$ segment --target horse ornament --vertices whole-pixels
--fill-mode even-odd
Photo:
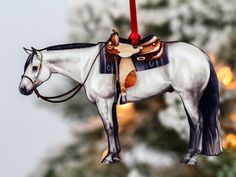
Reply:
[[[219,110],[219,89],[218,80],[213,66],[207,54],[194,45],[182,42],[165,42],[152,35],[142,40],[136,46],[132,45],[130,40],[120,38],[118,33],[114,31],[108,41],[95,44],[81,43],[66,44],[53,46],[38,50],[34,48],[28,49],[24,48],[29,55],[24,67],[24,72],[19,87],[20,94],[29,95],[35,92],[38,97],[50,102],[56,103],[68,100],[76,94],[81,88],[85,89],[87,98],[96,105],[104,126],[106,132],[108,143],[108,152],[102,161],[104,163],[112,163],[120,161],[119,154],[121,150],[118,133],[118,126],[116,114],[116,105],[131,102],[135,102],[168,92],[176,92],[180,97],[182,101],[190,127],[190,136],[189,145],[186,152],[182,158],[181,162],[191,165],[196,164],[199,155],[215,156],[220,154],[222,150],[220,133]],[[41,95],[37,89],[40,85],[49,79],[54,72],[70,78],[78,83],[76,87],[64,94],[53,97],[46,97]],[[67,96],[67,98],[60,100],[57,99]]]

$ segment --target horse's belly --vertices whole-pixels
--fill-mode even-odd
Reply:
[[[144,99],[160,94],[162,94],[171,86],[168,76],[164,75],[166,68],[162,67],[162,68],[153,69],[145,71],[139,72],[137,72],[137,82],[135,86],[131,88],[128,89],[127,92],[126,91],[128,101],[132,102],[133,101],[138,101]]]

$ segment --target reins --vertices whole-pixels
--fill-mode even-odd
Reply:
[[[72,89],[62,94],[55,96],[50,97],[41,95],[36,87],[34,90],[34,91],[38,98],[40,98],[44,100],[45,101],[52,103],[60,103],[65,102],[74,97],[80,90],[83,86],[85,84],[79,84],[77,85]],[[67,98],[59,100],[53,100],[56,99],[61,98],[72,93],[73,91],[74,93]]]
[[[101,49],[100,49],[93,62],[85,79],[83,83],[81,85],[80,83],[70,90],[62,94],[55,96],[50,97],[41,95],[36,87],[35,89],[34,90],[34,91],[38,98],[40,98],[45,101],[52,103],[60,103],[65,102],[74,97],[81,89],[85,84],[88,78],[95,63],[98,57],[103,49],[106,45],[103,45]],[[58,100],[54,100],[57,99],[67,96],[68,95],[71,94],[70,96],[64,99]]]

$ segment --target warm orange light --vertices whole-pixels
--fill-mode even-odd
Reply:
[[[227,87],[231,85],[230,84],[233,82],[234,76],[234,75],[230,67],[226,66],[222,66],[224,67],[220,67],[217,71],[217,75],[220,82],[222,82],[223,85]]]
[[[120,109],[126,110],[125,109],[127,110],[131,108],[132,106],[133,108],[133,103],[129,103],[125,104],[116,106]]]
[[[236,89],[236,81],[234,81],[230,83],[227,87],[227,89],[231,89],[230,90]]]
[[[108,149],[105,149],[102,154],[101,157],[101,162],[108,154]]]
[[[226,149],[232,148],[236,150],[236,135],[234,134],[228,134],[227,136],[226,134],[225,140],[223,144],[223,148]]]
[[[236,114],[232,114],[230,117],[231,121],[236,122]]]
[[[126,118],[132,116],[132,115],[134,112],[134,105],[133,103],[130,103],[126,104],[117,106],[117,114],[118,118]]]
[[[117,106],[117,114],[119,125],[119,131],[120,133],[124,131],[128,125],[134,124],[133,123],[135,120],[136,110],[135,112],[134,104],[132,103],[127,103],[129,104],[125,104],[123,105]]]
[[[215,64],[217,61],[217,57],[214,53],[210,52],[209,51],[208,55],[210,58],[213,64]]]

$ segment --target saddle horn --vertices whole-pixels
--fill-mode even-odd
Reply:
[[[111,41],[114,46],[118,46],[119,44],[119,36],[118,32],[113,29],[112,31],[114,32],[111,34]]]

